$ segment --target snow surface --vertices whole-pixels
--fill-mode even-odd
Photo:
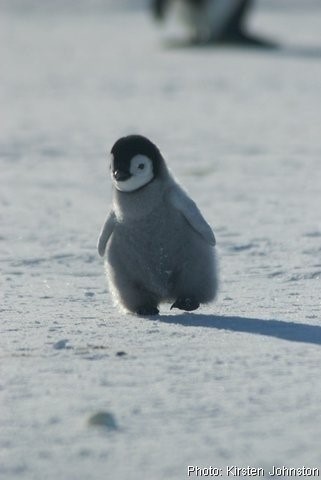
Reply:
[[[108,9],[83,13],[3,10],[0,21],[1,83],[0,173],[1,349],[0,477],[7,480],[187,479],[187,465],[210,466],[321,466],[321,326],[320,303],[321,253],[321,149],[320,138],[321,36],[319,7],[291,8],[290,1],[277,8],[274,3],[270,8],[256,10],[251,28],[277,39],[287,47],[277,53],[234,49],[168,49],[163,44],[168,32],[157,30],[144,10],[116,13]],[[147,135],[161,147],[173,172],[190,193],[216,231],[222,283],[218,300],[193,314],[172,313],[166,305],[156,320],[120,314],[113,305],[105,283],[103,264],[96,251],[97,236],[108,211],[111,187],[107,175],[107,152],[120,135],[135,132]]]

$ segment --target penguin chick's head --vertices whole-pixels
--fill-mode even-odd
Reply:
[[[158,174],[162,158],[159,150],[152,142],[145,137],[138,135],[130,135],[119,139],[112,148],[111,153],[111,173],[112,181],[117,190],[124,192],[132,192],[140,189],[151,182]]]

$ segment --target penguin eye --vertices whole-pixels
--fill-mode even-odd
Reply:
[[[132,176],[137,176],[142,179],[143,179],[149,175],[152,171],[152,162],[149,158],[144,155],[140,154],[136,154],[130,161],[130,166],[129,170]]]

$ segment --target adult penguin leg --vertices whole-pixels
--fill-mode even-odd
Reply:
[[[276,48],[277,44],[261,37],[247,33],[246,21],[249,14],[255,3],[255,0],[242,0],[229,19],[220,37],[219,41],[223,43],[230,43],[247,46],[267,48]]]
[[[239,6],[235,10],[228,21],[224,30],[222,33],[222,36],[229,37],[237,36],[243,29],[245,22],[246,17],[249,11],[254,5],[254,0],[243,0],[239,2]]]

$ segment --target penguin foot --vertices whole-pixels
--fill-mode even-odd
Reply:
[[[220,39],[219,39],[217,43],[232,45],[243,47],[250,47],[268,49],[278,49],[278,44],[270,40],[241,31],[234,32],[228,33]]]
[[[200,306],[199,302],[197,302],[195,298],[191,297],[179,297],[174,303],[171,307],[171,309],[176,308],[186,311],[191,311],[196,310]]]
[[[159,314],[159,312],[158,308],[153,306],[148,305],[144,305],[138,308],[137,309],[135,313],[138,315],[144,316],[151,315],[155,315]]]

